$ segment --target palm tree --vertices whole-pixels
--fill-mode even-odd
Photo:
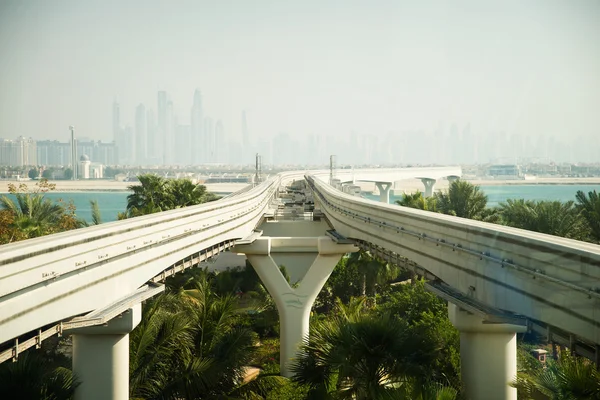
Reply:
[[[436,197],[425,198],[422,193],[422,192],[418,191],[411,194],[404,193],[401,200],[397,200],[396,204],[401,206],[430,211],[436,211]]]
[[[591,236],[596,242],[600,242],[600,197],[596,191],[596,190],[589,192],[587,196],[583,191],[577,191],[576,198],[578,202],[577,207],[581,212],[582,215],[586,220],[590,228]]]
[[[466,181],[456,180],[450,183],[448,193],[435,193],[437,210],[442,213],[470,219],[483,219],[483,214],[487,204],[487,196],[481,191],[479,187]]]
[[[539,398],[539,394],[551,400],[589,399],[594,400],[600,399],[600,373],[593,363],[582,358],[571,356],[563,352],[559,360],[555,362],[550,362],[547,368],[538,370],[530,374],[521,374],[513,384],[517,389],[519,393],[519,397],[525,399],[534,399]]]
[[[121,219],[160,212],[177,208],[200,204],[219,199],[219,197],[207,191],[205,186],[192,183],[189,179],[182,179],[168,180],[159,176],[147,174],[137,176],[141,185],[132,185],[127,188],[134,192],[127,197],[128,202],[127,205],[126,214],[121,214],[117,217]]]
[[[200,204],[211,201],[217,200],[218,196],[206,191],[206,186],[192,183],[192,181],[188,179],[178,179],[169,181],[168,185],[170,193],[172,194],[171,199],[173,202],[170,206],[170,208],[177,208]]]
[[[429,372],[425,366],[430,364],[435,355],[436,349],[419,346],[420,337],[413,335],[409,335],[404,322],[389,315],[375,316],[351,310],[341,310],[338,305],[338,312],[332,313],[333,317],[312,324],[310,336],[305,341],[292,367],[294,374],[293,380],[310,387],[310,398],[371,399],[386,399],[409,398],[407,393],[414,393],[414,387],[420,387],[420,382],[425,382]]]
[[[562,202],[558,201],[535,201],[519,199],[515,200],[509,199],[505,203],[501,203],[499,207],[499,212],[504,223],[509,226],[562,237],[570,238],[578,240],[583,240],[588,237],[588,230],[584,220],[578,208],[575,206],[573,201]]]
[[[27,351],[19,356],[18,361],[13,363],[7,362],[0,365],[0,383],[3,398],[11,399],[34,400],[65,400],[72,399],[74,391],[78,384],[69,369],[62,367],[53,367],[42,357],[38,353],[31,351]]]
[[[265,390],[265,384],[242,384],[245,376],[245,368],[250,362],[254,350],[255,334],[245,327],[239,326],[234,297],[230,296],[217,297],[206,277],[201,277],[194,282],[193,289],[181,289],[177,294],[165,295],[145,306],[142,323],[130,336],[131,397],[147,399],[209,399],[224,398],[233,394],[249,396],[255,391]],[[267,376],[258,378],[276,385],[282,378]]]
[[[101,213],[99,207],[97,200],[90,200],[91,209],[92,213],[92,221],[93,225],[98,225],[102,223]]]
[[[389,263],[380,260],[372,256],[369,252],[362,250],[349,255],[347,263],[351,267],[356,266],[363,277],[362,284],[362,296],[367,296],[367,295],[375,297],[377,293],[377,286],[390,281],[396,278],[400,271],[399,267]]]
[[[127,197],[127,206],[126,208],[128,216],[135,216],[148,214],[168,210],[173,202],[171,198],[171,193],[168,188],[167,180],[159,176],[150,174],[145,174],[137,176],[141,184],[138,185],[131,185],[127,188],[134,192]]]
[[[53,202],[41,193],[20,193],[13,193],[16,198],[16,202],[5,195],[0,196],[0,207],[8,211],[12,217],[12,222],[11,227],[14,232],[18,232],[24,235],[24,238],[31,238],[40,236],[58,231],[58,226],[65,213],[65,209],[59,204]]]

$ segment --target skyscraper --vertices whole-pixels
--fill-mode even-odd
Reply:
[[[120,107],[116,100],[113,104],[112,112],[113,116],[113,139],[117,147],[117,151],[119,156],[119,163],[123,162],[124,158],[126,158],[125,151],[125,145],[123,131],[121,126],[120,111]]]
[[[168,101],[167,103],[165,124],[164,145],[164,160],[163,164],[168,165],[174,164],[175,160],[175,132],[174,109],[172,101]]]
[[[203,161],[202,156],[203,129],[204,121],[202,105],[202,98],[200,90],[196,89],[194,93],[193,105],[191,111],[191,144],[190,142],[191,160],[192,164],[199,164]]]
[[[147,163],[152,164],[159,163],[158,158],[157,131],[155,114],[152,109],[146,109],[146,129],[147,133],[146,148],[146,159]]]
[[[147,160],[147,119],[145,106],[143,104],[139,104],[136,108],[135,127],[135,160],[137,164],[142,165],[146,164]]]
[[[160,160],[158,164],[166,164],[166,150],[165,143],[166,145],[167,125],[167,93],[164,91],[159,91],[157,97],[157,120],[156,143],[157,147],[155,156]]]

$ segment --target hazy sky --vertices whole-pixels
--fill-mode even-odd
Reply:
[[[202,89],[205,114],[223,120],[227,133],[239,136],[241,109],[247,109],[251,135],[269,137],[277,133],[347,135],[351,130],[379,135],[412,128],[433,129],[440,121],[472,124],[474,132],[497,130],[523,134],[549,134],[565,138],[581,135],[600,135],[600,1],[596,0],[350,1],[303,0],[251,1],[214,1],[0,0],[0,137],[11,138],[23,135],[41,139],[67,137],[69,124],[75,125],[79,135],[111,141],[111,106],[115,98],[121,105],[123,123],[134,124],[134,108],[140,102],[156,110],[156,91],[162,89],[170,94],[179,122],[188,123],[194,88]]]

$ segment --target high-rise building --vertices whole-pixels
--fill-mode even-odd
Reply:
[[[168,101],[167,104],[165,124],[164,147],[164,158],[163,165],[170,165],[174,164],[176,159],[175,154],[175,122],[174,109],[172,101]]]
[[[157,136],[156,140],[157,146],[157,154],[154,155],[160,159],[159,163],[164,165],[166,162],[166,146],[167,124],[167,93],[164,91],[159,91],[157,97]]]
[[[147,161],[147,118],[145,106],[143,104],[139,104],[136,108],[135,125],[135,162],[140,165],[145,165]]]
[[[158,156],[158,149],[159,147],[157,143],[157,131],[156,118],[154,113],[152,109],[147,109],[146,112],[147,120],[146,127],[147,131],[146,152],[147,157],[146,160],[148,164],[155,164],[159,163]]]
[[[34,166],[38,165],[37,154],[37,144],[35,140],[21,136],[15,140],[0,139],[0,165],[15,166]]]
[[[177,149],[177,156],[173,164],[180,165],[192,165],[191,158],[193,153],[186,151],[185,150],[190,148],[191,138],[191,125],[179,125],[177,124],[175,128],[175,149]]]
[[[191,154],[190,156],[192,164],[199,164],[204,160],[202,159],[203,153],[203,131],[204,121],[202,103],[202,98],[200,90],[196,89],[194,93],[193,105],[191,111],[191,117],[190,148]]]

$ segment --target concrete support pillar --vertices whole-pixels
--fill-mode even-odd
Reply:
[[[451,175],[447,177],[447,180],[449,181],[450,185],[451,183],[460,179],[460,177],[455,175]]]
[[[67,332],[73,336],[73,357],[72,362],[73,372],[80,384],[75,391],[75,400],[129,400],[129,334],[139,323],[141,319],[141,304],[138,304],[120,316],[113,319],[103,326],[95,326],[75,329]]]
[[[461,375],[467,398],[471,400],[517,400],[517,390],[509,385],[516,379],[517,371],[517,360],[516,333],[525,331],[526,327],[521,325],[486,323],[480,318],[465,311],[453,304],[449,303],[449,316],[452,323],[460,332]]]
[[[337,244],[327,237],[309,238],[280,238],[262,237],[249,244],[236,245],[232,251],[245,254],[276,303],[280,320],[280,361],[281,375],[288,377],[292,375],[290,368],[290,362],[295,356],[299,346],[309,333],[309,325],[311,309],[315,299],[343,254],[359,250],[354,245],[344,244]],[[311,251],[316,255],[307,269],[306,273],[296,288],[292,288],[281,273],[272,253],[287,253],[286,258],[288,263],[292,261],[293,255],[297,256],[299,262],[306,263],[306,254]]]
[[[434,187],[436,181],[435,179],[425,178],[421,178],[421,180],[425,187],[424,196],[426,197],[430,197],[433,195]]]
[[[375,184],[379,191],[380,198],[380,202],[383,202],[387,204],[389,203],[389,195],[390,189],[392,186],[392,182],[376,182]]]

